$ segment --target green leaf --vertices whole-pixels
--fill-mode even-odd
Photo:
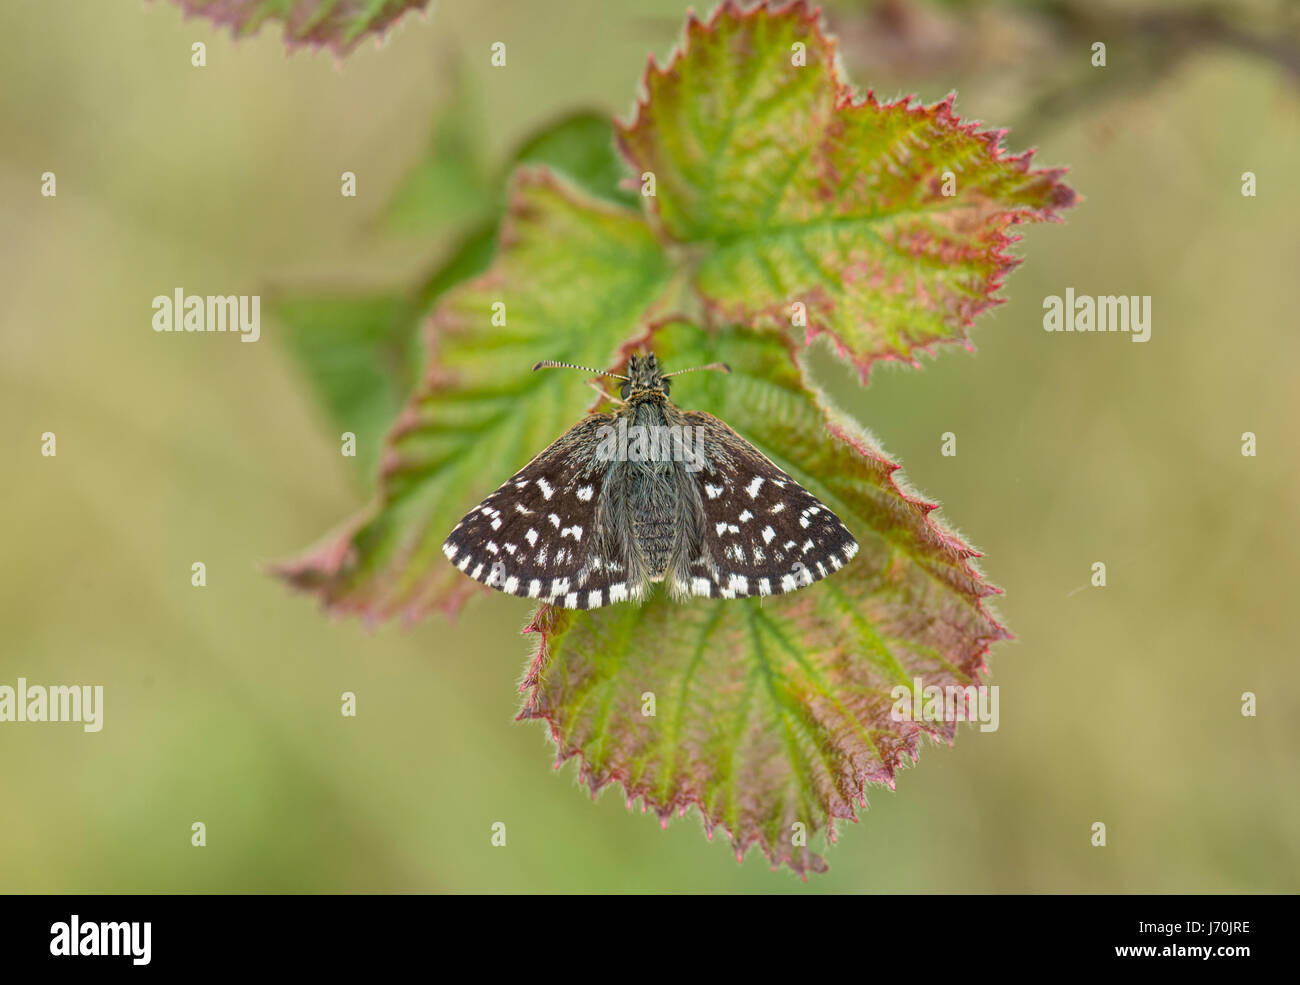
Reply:
[[[1000,147],[1002,131],[981,131],[952,112],[952,97],[927,107],[912,104],[910,97],[883,104],[870,93],[859,101],[837,73],[834,45],[802,2],[778,12],[757,6],[745,13],[728,1],[706,23],[690,18],[685,41],[665,68],[650,65],[635,120],[619,130],[620,144],[637,172],[655,175],[654,208],[664,235],[694,248],[694,283],[714,320],[796,330],[806,340],[825,331],[856,364],[864,381],[875,358],[915,360],[914,350],[945,342],[967,342],[966,327],[997,299],[995,293],[1017,260],[1008,254],[1013,223],[1051,219],[1075,201],[1075,193],[1061,182],[1062,169],[1030,170],[1030,152],[1010,157]]]
[[[229,26],[236,37],[252,36],[269,20],[283,23],[286,42],[292,45],[327,46],[340,55],[346,54],[368,35],[380,35],[409,10],[427,8],[429,0],[173,0],[188,13],[202,16],[221,26]]]
[[[367,475],[374,475],[382,438],[417,379],[421,358],[418,327],[422,318],[448,289],[487,270],[495,253],[499,229],[493,203],[506,201],[504,181],[500,190],[485,191],[464,214],[479,219],[449,252],[448,257],[405,297],[391,293],[342,294],[288,293],[273,302],[273,313],[284,326],[284,339],[334,426],[355,432],[359,440],[355,461]],[[612,120],[589,111],[564,117],[531,136],[511,158],[517,163],[549,164],[594,195],[612,202],[635,202],[638,198],[618,186],[626,172],[614,146]],[[446,141],[436,138],[420,179],[410,175],[388,212],[388,225],[425,230],[454,220],[454,211],[441,214],[435,200],[421,196],[422,181],[437,182],[430,174],[477,174],[480,166],[461,125],[443,120],[435,124],[435,132],[460,132]]]
[[[351,431],[357,436],[356,464],[369,476],[377,466],[382,439],[410,389],[419,358],[411,328],[415,316],[410,299],[383,293],[359,296],[335,296],[281,297],[271,301],[271,311],[284,330],[280,333],[338,432]]]
[[[915,759],[922,733],[952,741],[956,725],[893,720],[893,687],[976,685],[990,642],[1007,636],[982,601],[995,592],[970,564],[977,553],[935,521],[932,505],[895,485],[893,465],[868,435],[835,410],[801,375],[782,341],[731,330],[712,336],[683,324],[655,336],[652,347],[671,368],[727,360],[734,374],[687,376],[673,391],[683,408],[706,410],[725,420],[832,508],[848,525],[863,547],[858,557],[837,575],[791,596],[675,603],[660,592],[644,604],[579,611],[540,606],[530,630],[541,634],[537,654],[523,687],[528,695],[520,717],[547,720],[561,762],[575,756],[593,793],[614,779],[623,785],[629,806],[638,798],[665,823],[672,814],[698,807],[708,831],[726,829],[738,857],[756,843],[773,864],[783,863],[800,873],[825,870],[824,858],[791,840],[799,822],[810,836],[823,828],[833,839],[835,819],[852,819],[869,783],[892,784],[899,763]],[[656,701],[653,717],[644,713],[649,694]]]
[[[642,216],[589,196],[542,168],[517,171],[497,258],[488,272],[448,293],[430,323],[427,344],[430,355],[423,382],[389,436],[376,502],[337,536],[299,560],[278,567],[293,584],[318,591],[331,608],[379,619],[400,615],[414,619],[436,606],[451,609],[476,585],[442,559],[441,542],[466,509],[579,417],[592,398],[566,374],[532,374],[538,355],[590,365],[606,365],[626,340],[639,332],[669,284],[670,267]],[[500,463],[501,473],[483,468],[485,463]]]
[[[616,147],[613,122],[607,115],[591,111],[579,111],[564,117],[530,137],[516,152],[513,164],[543,164],[578,184],[591,194],[618,204],[639,208],[641,197],[624,185],[630,174]]]
[[[504,208],[509,175],[519,164],[544,164],[593,195],[623,205],[638,206],[639,196],[622,186],[629,173],[615,146],[613,123],[608,116],[592,111],[577,111],[556,120],[529,136],[509,159],[508,165],[500,175],[490,175],[482,159],[480,115],[468,108],[464,99],[437,114],[430,148],[418,166],[403,179],[385,211],[385,225],[399,231],[440,231],[450,224],[471,220],[493,222]]]

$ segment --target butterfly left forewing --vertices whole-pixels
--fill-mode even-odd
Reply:
[[[858,552],[858,544],[843,522],[823,503],[722,421],[702,411],[683,414],[688,425],[699,428],[704,444],[705,467],[690,474],[699,497],[683,508],[702,511],[702,530],[693,543],[682,545],[687,552],[673,568],[678,573],[670,584],[673,594],[728,598],[788,593],[811,584],[846,565]]]
[[[583,419],[469,512],[446,538],[442,551],[451,563],[470,577],[509,594],[539,599],[561,607],[587,609],[642,597],[647,587],[629,576],[624,552],[618,544],[619,531],[600,512],[610,465],[593,457],[600,427],[610,425],[613,416],[597,414]]]

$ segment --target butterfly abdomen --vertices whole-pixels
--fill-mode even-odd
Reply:
[[[633,517],[632,532],[635,548],[647,577],[654,581],[662,580],[667,569],[674,547],[676,527],[676,507],[675,484],[671,477],[672,463],[650,463],[649,467],[643,467],[632,470],[632,487],[629,499]]]

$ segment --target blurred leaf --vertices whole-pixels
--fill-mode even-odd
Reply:
[[[803,377],[780,340],[730,330],[714,337],[680,324],[655,337],[652,348],[674,367],[725,359],[735,371],[729,377],[693,376],[679,383],[682,407],[709,411],[726,421],[835,511],[857,538],[863,550],[839,575],[797,593],[760,599],[672,601],[660,590],[645,603],[579,611],[540,606],[530,630],[541,633],[536,658],[523,686],[528,695],[520,718],[545,719],[558,748],[558,762],[578,756],[581,776],[594,792],[614,779],[623,783],[629,805],[639,798],[666,823],[669,816],[697,806],[709,832],[724,827],[739,857],[752,845],[800,873],[825,870],[825,861],[807,847],[792,844],[793,825],[802,821],[808,835],[854,815],[869,782],[893,785],[895,770],[904,759],[915,760],[922,731],[951,741],[956,724],[895,721],[890,716],[894,686],[975,685],[990,642],[1007,636],[981,602],[995,592],[969,563],[975,552],[931,517],[933,506],[898,488],[892,476],[896,469],[868,435],[833,408]],[[657,702],[653,718],[642,711],[647,691]]]
[[[400,181],[383,214],[383,225],[388,229],[401,232],[444,231],[447,226],[482,220],[499,209],[502,184],[489,161],[482,123],[483,113],[470,77],[456,60],[449,69],[451,98],[435,112],[429,147],[417,165]]]
[[[426,8],[430,0],[173,0],[188,13],[200,15],[220,26],[229,26],[236,37],[245,37],[255,34],[269,19],[283,23],[286,43],[329,47],[340,55],[346,54],[368,35],[382,34],[407,11]]]
[[[501,477],[483,463],[521,463],[576,419],[592,400],[562,374],[533,374],[539,351],[561,360],[604,366],[641,326],[668,283],[670,267],[641,216],[598,200],[543,169],[522,168],[516,174],[497,258],[488,272],[448,293],[429,327],[429,359],[422,384],[390,433],[376,502],[340,536],[278,570],[295,585],[318,591],[331,608],[377,620],[399,614],[414,620],[436,605],[451,609],[476,586],[442,558],[441,542],[467,506],[492,489]],[[504,304],[504,324],[493,325],[494,308]]]
[[[358,435],[357,464],[370,476],[377,465],[377,447],[419,374],[422,354],[416,327],[445,291],[489,268],[495,251],[498,233],[494,204],[506,197],[495,189],[475,199],[475,209],[465,211],[488,216],[460,238],[445,260],[412,291],[415,301],[392,295],[288,295],[275,302],[273,312],[284,324],[289,347],[335,425]],[[590,193],[613,202],[638,200],[618,186],[625,169],[615,151],[612,122],[599,114],[584,112],[565,117],[535,134],[515,153],[514,162],[553,165]],[[422,227],[435,223],[435,199],[421,198],[414,183],[398,194],[389,213],[392,222]],[[464,156],[459,172],[467,175],[479,167],[469,163],[469,146],[458,137],[440,147],[451,157]],[[434,174],[456,174],[458,167],[428,164],[424,180],[435,181]],[[438,124],[454,131],[458,125]]]
[[[914,350],[942,342],[963,342],[975,316],[996,302],[994,294],[1017,261],[1007,253],[1011,224],[1054,218],[1076,199],[1057,169],[1030,171],[1030,153],[1008,157],[1000,148],[1001,131],[981,132],[952,113],[952,97],[928,107],[911,106],[911,96],[883,105],[870,94],[857,102],[835,69],[834,44],[818,27],[817,16],[800,3],[778,13],[759,7],[744,13],[726,2],[707,24],[690,18],[686,41],[664,69],[651,64],[634,123],[619,128],[620,143],[637,171],[655,174],[654,209],[666,236],[696,248],[694,284],[716,320],[790,329],[796,301],[806,305],[806,339],[824,331],[854,360],[865,382],[872,361],[880,357],[915,361]],[[945,171],[953,174],[951,195],[945,194]]]
[[[613,122],[607,115],[589,111],[580,111],[564,117],[527,140],[515,155],[514,164],[544,164],[578,184],[590,194],[621,204],[639,208],[641,196],[623,185],[629,176],[628,167],[617,151]]]
[[[466,99],[458,98],[453,106],[437,114],[430,150],[417,168],[404,178],[385,212],[385,225],[401,231],[443,231],[447,225],[471,220],[494,221],[503,209],[509,175],[518,164],[545,164],[591,194],[624,205],[637,206],[640,197],[620,186],[629,173],[615,146],[613,122],[607,115],[582,110],[556,120],[529,136],[511,157],[501,174],[490,174],[476,136],[482,132],[480,114],[467,109]]]
[[[456,285],[481,273],[489,267],[497,249],[498,223],[490,222],[479,226],[459,241],[445,261],[426,278],[419,291],[421,312],[429,311],[440,296]]]
[[[356,464],[369,476],[377,466],[383,437],[409,391],[419,359],[411,326],[415,316],[411,301],[399,296],[380,294],[368,296],[287,297],[273,300],[271,308],[290,350],[339,432],[352,431],[357,437]]]

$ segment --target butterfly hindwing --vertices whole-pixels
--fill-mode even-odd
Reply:
[[[594,457],[600,427],[612,424],[612,414],[593,414],[583,419],[469,512],[448,536],[442,551],[455,567],[476,580],[509,594],[538,599],[561,607],[586,609],[642,597],[645,584],[628,584],[624,553],[611,543],[613,531],[603,524],[598,509],[610,464]]]
[[[859,545],[841,520],[823,503],[722,421],[704,412],[685,412],[686,423],[702,429],[706,467],[693,473],[704,518],[701,542],[691,545],[686,567],[690,577],[684,583],[679,579],[670,586],[676,594],[726,598],[787,593],[805,587],[839,569],[856,555]]]

